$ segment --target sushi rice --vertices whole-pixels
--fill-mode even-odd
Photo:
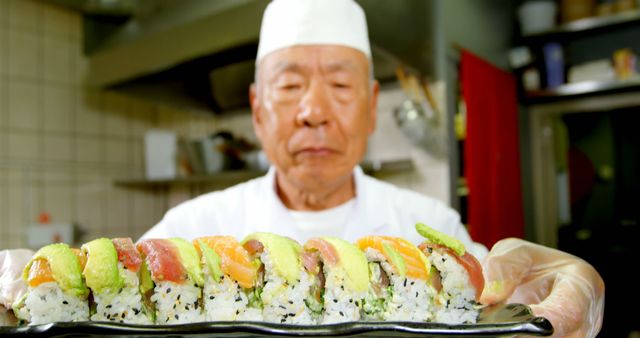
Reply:
[[[30,288],[25,300],[24,301],[24,307],[20,308],[16,316],[23,320],[27,320],[30,325],[34,325],[55,322],[66,322],[89,321],[89,307],[86,299],[65,292],[60,288],[56,282],[47,282],[41,284],[36,287]]]
[[[432,301],[435,294],[435,289],[425,281],[418,279],[399,275],[380,252],[372,248],[367,248],[365,254],[369,262],[372,276],[372,284],[381,279],[379,274],[384,273],[389,277],[389,286],[381,292],[383,294],[381,298],[372,291],[368,295],[363,308],[367,320],[378,321],[382,320],[393,321],[404,321],[425,322],[433,320],[434,309],[432,305]]]
[[[234,321],[238,320],[247,321],[262,321],[262,309],[258,307],[250,307],[249,300],[246,291],[250,292],[254,289],[245,290],[235,281],[227,275],[221,276],[220,281],[215,281],[210,274],[209,269],[206,265],[202,268],[205,275],[204,297],[205,313],[205,319],[208,321]]]
[[[302,268],[299,277],[296,282],[291,284],[274,271],[274,267],[267,250],[261,253],[260,258],[265,267],[264,282],[264,287],[261,293],[261,297],[263,304],[263,317],[265,321],[276,323],[301,324],[315,324],[311,311],[307,307],[304,301],[308,296],[310,288],[313,282],[313,277]]]
[[[435,302],[437,309],[436,315],[434,321],[450,324],[476,323],[479,312],[475,302],[475,296],[476,290],[473,288],[467,272],[464,267],[457,263],[456,259],[448,254],[444,254],[437,250],[433,250],[428,258],[432,264],[440,273],[441,277],[442,289],[436,298]]]
[[[325,264],[323,267],[323,272],[325,275],[325,289],[323,297],[324,306],[324,310],[321,318],[318,324],[328,324],[352,321],[357,321],[361,319],[361,311],[360,306],[367,293],[366,292],[356,292],[347,288],[346,285],[348,285],[341,275],[333,272],[333,268]]]
[[[177,324],[201,322],[205,320],[202,311],[202,307],[200,303],[201,294],[201,290],[197,285],[188,283],[180,284],[168,281],[162,281],[156,283],[153,294],[150,299],[155,304],[156,324]]]
[[[124,287],[118,290],[113,290],[109,289],[103,292],[97,293],[93,292],[93,300],[95,304],[95,312],[91,317],[91,321],[113,321],[122,323],[141,324],[153,324],[149,314],[146,313],[139,290],[139,280],[137,274],[124,268],[122,263],[118,262],[119,275],[124,279]]]

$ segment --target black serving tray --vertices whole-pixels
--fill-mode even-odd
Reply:
[[[32,337],[95,337],[100,336],[123,337],[145,337],[158,336],[181,337],[331,337],[353,336],[374,337],[449,337],[454,336],[477,337],[512,336],[523,334],[537,336],[550,336],[553,332],[552,324],[546,319],[534,316],[528,306],[521,304],[502,304],[482,309],[477,324],[469,324],[449,325],[437,323],[395,322],[354,322],[326,325],[305,326],[259,322],[209,322],[175,325],[139,325],[104,322],[67,322],[15,327],[0,326],[0,335],[28,335]]]

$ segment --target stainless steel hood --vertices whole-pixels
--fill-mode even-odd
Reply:
[[[248,106],[248,87],[253,79],[254,63],[262,13],[269,1],[263,0],[138,0],[129,17],[106,38],[91,35],[91,30],[85,38],[85,44],[91,45],[93,49],[89,53],[90,67],[87,82],[91,85],[119,90],[159,102],[178,106],[182,108],[218,113]],[[415,0],[359,0],[367,15],[374,62],[375,77],[382,81],[394,80],[396,66],[401,62],[426,74],[433,74],[434,54],[433,1]],[[92,15],[85,13],[85,27],[91,23]],[[46,0],[60,2],[69,0]]]

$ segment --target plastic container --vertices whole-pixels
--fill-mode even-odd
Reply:
[[[554,28],[556,24],[557,8],[556,2],[552,0],[527,0],[518,9],[518,15],[521,27],[522,33],[524,35],[534,34]]]
[[[564,84],[565,80],[564,60],[563,49],[561,45],[557,43],[548,43],[543,46],[543,50],[546,72],[546,87],[550,89],[556,88]]]
[[[594,15],[596,11],[596,0],[561,0],[561,12],[562,22],[565,23],[586,18],[590,17]]]

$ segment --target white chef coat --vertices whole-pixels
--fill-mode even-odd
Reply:
[[[303,212],[289,210],[278,197],[275,185],[276,179],[275,174],[276,170],[273,166],[266,175],[234,186],[221,191],[214,191],[184,202],[169,210],[160,222],[144,234],[142,238],[159,238],[178,237],[190,240],[201,236],[228,235],[241,239],[253,232],[271,232],[293,238],[302,243],[311,237],[321,235],[335,236],[353,242],[366,235],[384,235],[401,237],[417,244],[424,240],[415,230],[415,223],[421,222],[462,241],[471,253],[481,260],[488,251],[483,245],[473,242],[465,228],[460,222],[459,214],[442,202],[410,190],[400,188],[364,174],[360,166],[354,169],[356,195],[354,199],[334,208],[317,212]]]

